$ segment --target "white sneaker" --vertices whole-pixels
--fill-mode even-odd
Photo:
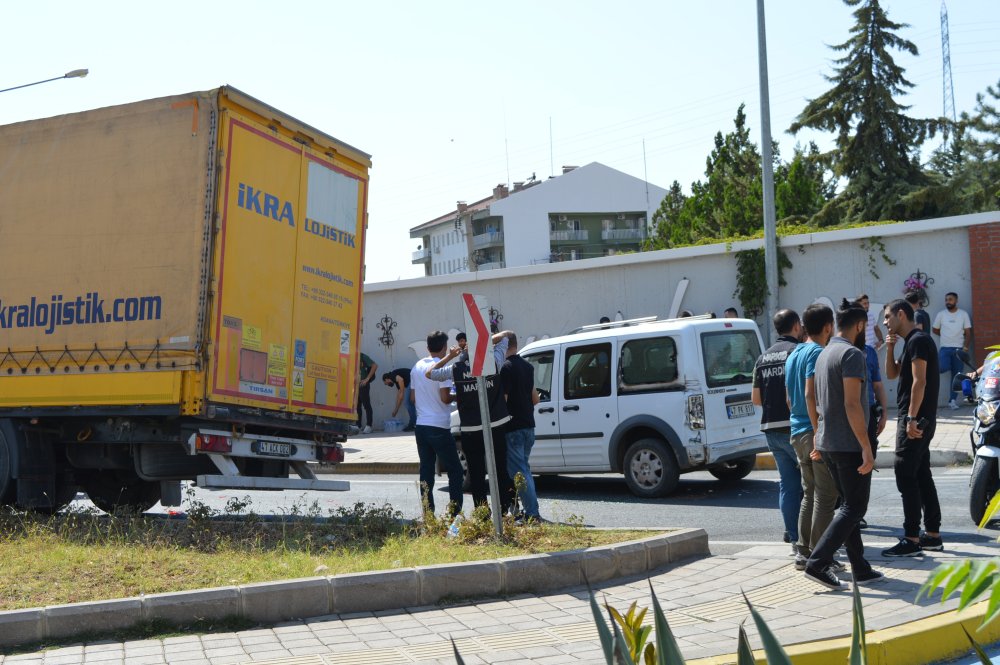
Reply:
[[[371,426],[365,426],[361,433],[364,434],[369,434],[373,431],[372,430]]]
[[[955,400],[950,400],[952,401],[949,401],[948,405],[951,410],[955,410],[959,409],[959,407],[956,402]]]

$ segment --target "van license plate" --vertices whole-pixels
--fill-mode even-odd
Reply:
[[[293,446],[288,443],[264,441],[257,441],[251,446],[252,451],[260,455],[283,457],[290,457],[293,453]]]
[[[755,412],[754,405],[750,402],[740,403],[727,405],[728,419],[734,419],[753,416]]]

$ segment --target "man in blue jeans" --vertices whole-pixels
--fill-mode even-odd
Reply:
[[[518,354],[518,339],[512,331],[507,333],[508,344],[505,361],[500,372],[507,400],[507,408],[511,418],[507,425],[506,437],[507,447],[507,469],[513,481],[520,472],[524,479],[524,487],[518,493],[526,520],[541,521],[536,491],[529,463],[529,458],[535,439],[534,407],[538,404],[540,397],[534,386],[534,371],[532,366]]]
[[[801,477],[797,456],[790,442],[790,412],[786,397],[785,378],[785,368],[787,357],[801,339],[802,329],[799,315],[791,309],[781,309],[773,317],[773,324],[780,339],[760,356],[754,368],[752,400],[755,405],[762,407],[761,429],[765,434],[768,447],[772,453],[779,473],[779,507],[785,528],[784,541],[792,544],[792,555],[798,554],[798,519],[802,497]]]
[[[432,331],[427,338],[428,356],[418,361],[410,373],[411,388],[415,399],[416,416],[415,433],[419,463],[419,473],[422,499],[428,509],[433,513],[435,509],[433,493],[436,461],[439,457],[448,473],[450,501],[447,514],[449,518],[462,511],[464,474],[450,426],[451,412],[450,380],[440,383],[427,378],[425,373],[447,354],[448,335],[441,331]]]
[[[938,365],[941,373],[950,373],[949,394],[949,408],[954,410],[959,408],[957,401],[957,393],[953,388],[955,376],[963,370],[963,356],[967,356],[971,341],[972,326],[968,313],[958,307],[958,297],[956,293],[950,292],[945,295],[945,303],[946,309],[938,313],[933,323],[932,332],[940,337]]]

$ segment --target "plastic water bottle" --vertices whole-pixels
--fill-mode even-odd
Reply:
[[[463,514],[457,514],[454,519],[447,531],[447,538],[457,538],[459,531],[461,523],[464,519]]]

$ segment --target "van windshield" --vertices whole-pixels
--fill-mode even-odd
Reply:
[[[701,337],[706,378],[709,387],[715,387],[751,383],[755,363],[760,354],[760,349],[757,337],[752,330],[725,330],[713,332],[702,333]]]

